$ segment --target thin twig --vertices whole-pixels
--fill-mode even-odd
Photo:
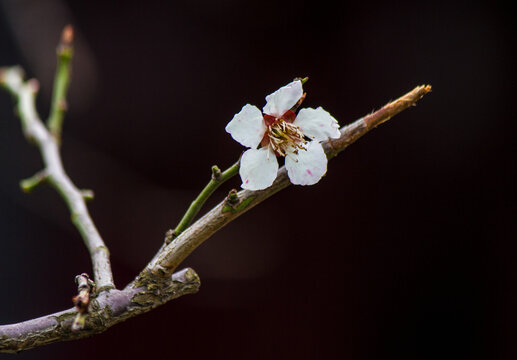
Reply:
[[[202,217],[169,244],[162,247],[140,276],[144,279],[150,273],[160,276],[170,276],[186,257],[191,253],[202,243],[227,224],[242,214],[290,184],[285,167],[278,170],[278,175],[272,186],[266,189],[257,191],[244,190],[237,193],[232,201],[227,198]],[[400,98],[386,105],[379,110],[358,120],[351,124],[341,128],[341,137],[331,141],[327,141],[322,144],[328,157],[332,158],[369,131],[415,103],[426,94],[431,91],[431,85],[417,87]]]
[[[55,75],[54,85],[51,105],[50,114],[47,123],[50,132],[55,138],[59,145],[61,141],[61,134],[64,115],[68,107],[66,99],[66,96],[70,81],[71,66],[71,62],[73,54],[73,49],[72,44],[74,35],[72,26],[68,25],[63,30],[60,43],[57,49],[57,67]]]
[[[45,174],[45,180],[55,188],[67,204],[71,214],[72,221],[79,231],[88,250],[92,261],[94,277],[98,291],[106,289],[114,288],[114,284],[109,257],[109,253],[88,212],[83,192],[75,186],[65,172],[61,159],[58,145],[54,136],[52,136],[40,119],[35,109],[35,98],[39,87],[36,80],[23,81],[23,71],[18,67],[0,69],[0,82],[14,97],[25,137],[39,147],[45,166],[44,170],[38,174]],[[36,174],[36,179],[41,177]]]
[[[181,220],[176,227],[169,241],[181,234],[192,222],[195,217],[199,212],[201,208],[206,201],[218,187],[238,173],[240,161],[239,161],[227,169],[223,172],[216,166],[212,166],[212,174],[211,179],[195,200],[191,204]]]

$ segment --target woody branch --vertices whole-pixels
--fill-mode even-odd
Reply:
[[[222,173],[214,168],[212,180],[191,205],[173,233],[140,274],[122,290],[115,290],[108,252],[86,208],[85,200],[91,193],[79,190],[66,175],[60,158],[59,147],[62,122],[66,106],[65,98],[69,80],[70,57],[60,59],[58,49],[58,63],[52,109],[47,128],[40,119],[36,111],[34,102],[38,87],[37,80],[24,81],[21,69],[16,67],[0,69],[0,83],[14,96],[25,137],[39,147],[45,165],[44,169],[31,178],[22,182],[22,188],[28,192],[44,181],[54,186],[66,202],[72,215],[72,220],[80,232],[92,258],[94,276],[97,293],[93,293],[85,275],[78,277],[78,295],[74,299],[76,307],[20,323],[0,326],[0,352],[17,352],[54,342],[84,338],[104,331],[111,326],[152,309],[182,295],[197,292],[201,281],[193,269],[186,269],[173,273],[182,261],[202,243],[231,221],[290,184],[285,167],[281,168],[273,185],[267,189],[256,191],[244,190],[239,192],[232,190],[226,198],[197,221],[190,225],[208,196],[225,181],[237,173],[238,163]],[[417,87],[400,98],[386,105],[379,110],[341,128],[341,137],[321,143],[328,158],[332,158],[372,129],[411,106],[431,90],[429,85]],[[64,33],[60,49],[68,49],[71,57],[71,33]]]
[[[186,269],[177,273],[173,273],[180,263],[198,246],[227,224],[242,214],[290,184],[286,171],[284,167],[279,170],[278,177],[271,187],[258,191],[246,190],[231,194],[215,207],[189,227],[170,243],[162,247],[153,259],[132,283],[128,284],[124,290],[112,290],[101,293],[95,300],[94,310],[88,313],[85,319],[84,331],[74,332],[72,328],[78,310],[72,309],[16,324],[0,326],[0,352],[20,351],[52,342],[77,339],[101,332],[121,321],[148,311],[176,297],[197,291],[199,286],[199,278],[192,269]],[[393,116],[413,105],[422,97],[431,90],[431,86],[419,86],[400,98],[388,104],[377,111],[341,128],[341,137],[322,143],[329,159],[335,156],[372,129],[386,121]],[[118,311],[106,311],[107,307]]]
[[[38,184],[45,181],[53,186],[65,201],[70,211],[72,221],[80,233],[91,257],[93,268],[94,278],[99,288],[113,288],[114,286],[108,250],[96,228],[90,216],[85,203],[85,194],[74,185],[64,170],[56,140],[49,132],[38,116],[35,110],[35,97],[39,86],[35,80],[24,82],[21,68],[11,68],[4,71],[1,75],[2,84],[13,94],[16,100],[18,112],[22,123],[23,132],[28,140],[35,143],[39,148],[46,168],[38,173],[33,177],[22,181],[22,188],[26,191],[30,191]]]
[[[227,224],[242,214],[279,191],[290,185],[285,166],[278,170],[278,175],[274,183],[266,189],[257,191],[244,190],[230,195],[187,229],[169,244],[161,248],[158,253],[145,269],[154,275],[170,276],[184,259],[202,243]],[[331,139],[322,143],[324,149],[329,159],[334,157],[369,131],[388,120],[402,111],[413,105],[426,94],[431,91],[431,85],[423,85],[417,87],[398,99],[389,103],[380,109],[340,129],[341,135],[338,139]]]

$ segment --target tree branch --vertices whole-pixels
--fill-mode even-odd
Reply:
[[[227,224],[242,214],[290,184],[285,167],[282,167],[279,171],[276,179],[272,186],[266,189],[257,191],[244,190],[230,196],[224,200],[182,233],[168,245],[162,247],[139,277],[145,279],[151,273],[158,276],[170,276],[183,260],[202,243]],[[388,120],[393,116],[413,105],[426,94],[431,91],[431,86],[426,85],[417,87],[395,101],[389,103],[377,111],[360,119],[349,125],[341,128],[341,137],[322,143],[328,158],[332,158],[369,131],[379,125]]]
[[[279,170],[277,178],[271,187],[260,191],[231,191],[227,198],[185,230],[172,242],[163,246],[137,278],[123,290],[112,289],[113,285],[107,251],[88,214],[82,193],[71,182],[64,172],[55,140],[38,118],[33,104],[38,84],[33,80],[24,83],[20,68],[0,69],[0,81],[17,99],[19,113],[25,135],[39,146],[46,166],[43,173],[30,182],[29,188],[33,188],[32,184],[46,180],[54,186],[69,205],[74,224],[78,227],[91,254],[97,286],[104,287],[89,303],[87,311],[82,307],[83,315],[80,320],[80,325],[76,327],[78,310],[74,308],[20,323],[0,326],[0,352],[17,352],[53,342],[83,338],[99,333],[120,322],[150,310],[174,298],[197,291],[200,284],[199,278],[192,268],[173,274],[178,265],[199,245],[224,226],[253,207],[290,184],[285,167]],[[431,90],[431,86],[419,86],[397,100],[341,129],[342,137],[322,143],[327,156],[332,158],[369,131],[415,103]],[[206,199],[220,183],[208,184],[191,206],[184,217],[186,226],[190,223]],[[238,163],[227,170],[228,178],[236,174]],[[79,291],[85,291],[82,284]]]
[[[0,326],[0,352],[14,353],[55,342],[73,340],[88,337],[103,332],[112,326],[127,319],[149,311],[167,302],[180,296],[197,292],[200,285],[199,277],[193,269],[186,268],[159,282],[155,282],[153,287],[145,286],[134,288],[127,288],[121,291],[113,289],[101,293],[95,298],[90,301],[88,314],[81,318],[82,323],[79,331],[73,329],[79,313],[77,308],[73,308],[20,323]]]
[[[200,210],[203,205],[206,201],[217,188],[225,182],[237,174],[239,170],[240,162],[238,161],[223,172],[216,166],[212,166],[212,176],[209,182],[194,201],[192,202],[187,211],[174,230],[169,238],[168,236],[169,242],[183,232],[191,223]]]
[[[37,114],[35,106],[35,99],[39,86],[36,80],[23,81],[23,71],[18,67],[0,69],[0,85],[4,86],[15,98],[17,110],[25,137],[39,147],[45,167],[44,171],[38,173],[29,183],[25,182],[26,188],[32,190],[35,184],[39,184],[44,179],[54,187],[65,201],[71,213],[71,220],[79,231],[88,250],[92,261],[93,272],[98,291],[114,288],[114,284],[108,250],[96,228],[87,210],[84,193],[75,186],[65,172],[62,163],[57,142],[44,125]]]

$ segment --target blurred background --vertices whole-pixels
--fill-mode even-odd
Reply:
[[[230,166],[244,150],[223,129],[246,102],[262,107],[265,96],[298,76],[309,76],[305,106],[322,106],[345,125],[422,84],[431,84],[434,91],[417,104],[358,141],[330,163],[327,176],[314,187],[290,187],[236,220],[202,245],[184,264],[197,270],[202,280],[201,290],[117,326],[90,339],[50,345],[22,353],[16,359],[88,359],[109,356],[128,359],[156,356],[187,359],[506,359],[515,358],[515,282],[516,196],[514,82],[515,11],[499,2],[397,2],[207,1],[123,1],[1,0],[0,5],[0,66],[19,64],[42,84],[37,103],[42,117],[47,117],[55,67],[55,50],[63,25],[72,24],[77,34],[68,112],[65,120],[62,156],[69,175],[79,187],[94,189],[96,198],[88,207],[111,252],[115,282],[120,288],[133,279],[159,248],[168,229],[176,225],[187,206],[209,179],[211,165]],[[75,274],[91,271],[90,260],[61,198],[48,186],[26,195],[19,190],[18,182],[43,168],[39,152],[24,140],[8,93],[0,94],[0,323],[18,322],[71,307]],[[236,177],[213,196],[205,211],[241,183]]]

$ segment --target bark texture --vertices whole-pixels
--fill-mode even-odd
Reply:
[[[91,301],[83,329],[77,331],[73,330],[74,321],[78,313],[77,308],[71,308],[63,311],[15,324],[0,326],[0,352],[14,353],[55,342],[73,340],[88,337],[102,332],[112,326],[129,318],[149,311],[171,300],[183,295],[197,292],[200,285],[199,277],[193,269],[187,268],[176,273],[167,279],[156,280],[139,287],[129,287],[123,290],[112,289],[104,291]]]

